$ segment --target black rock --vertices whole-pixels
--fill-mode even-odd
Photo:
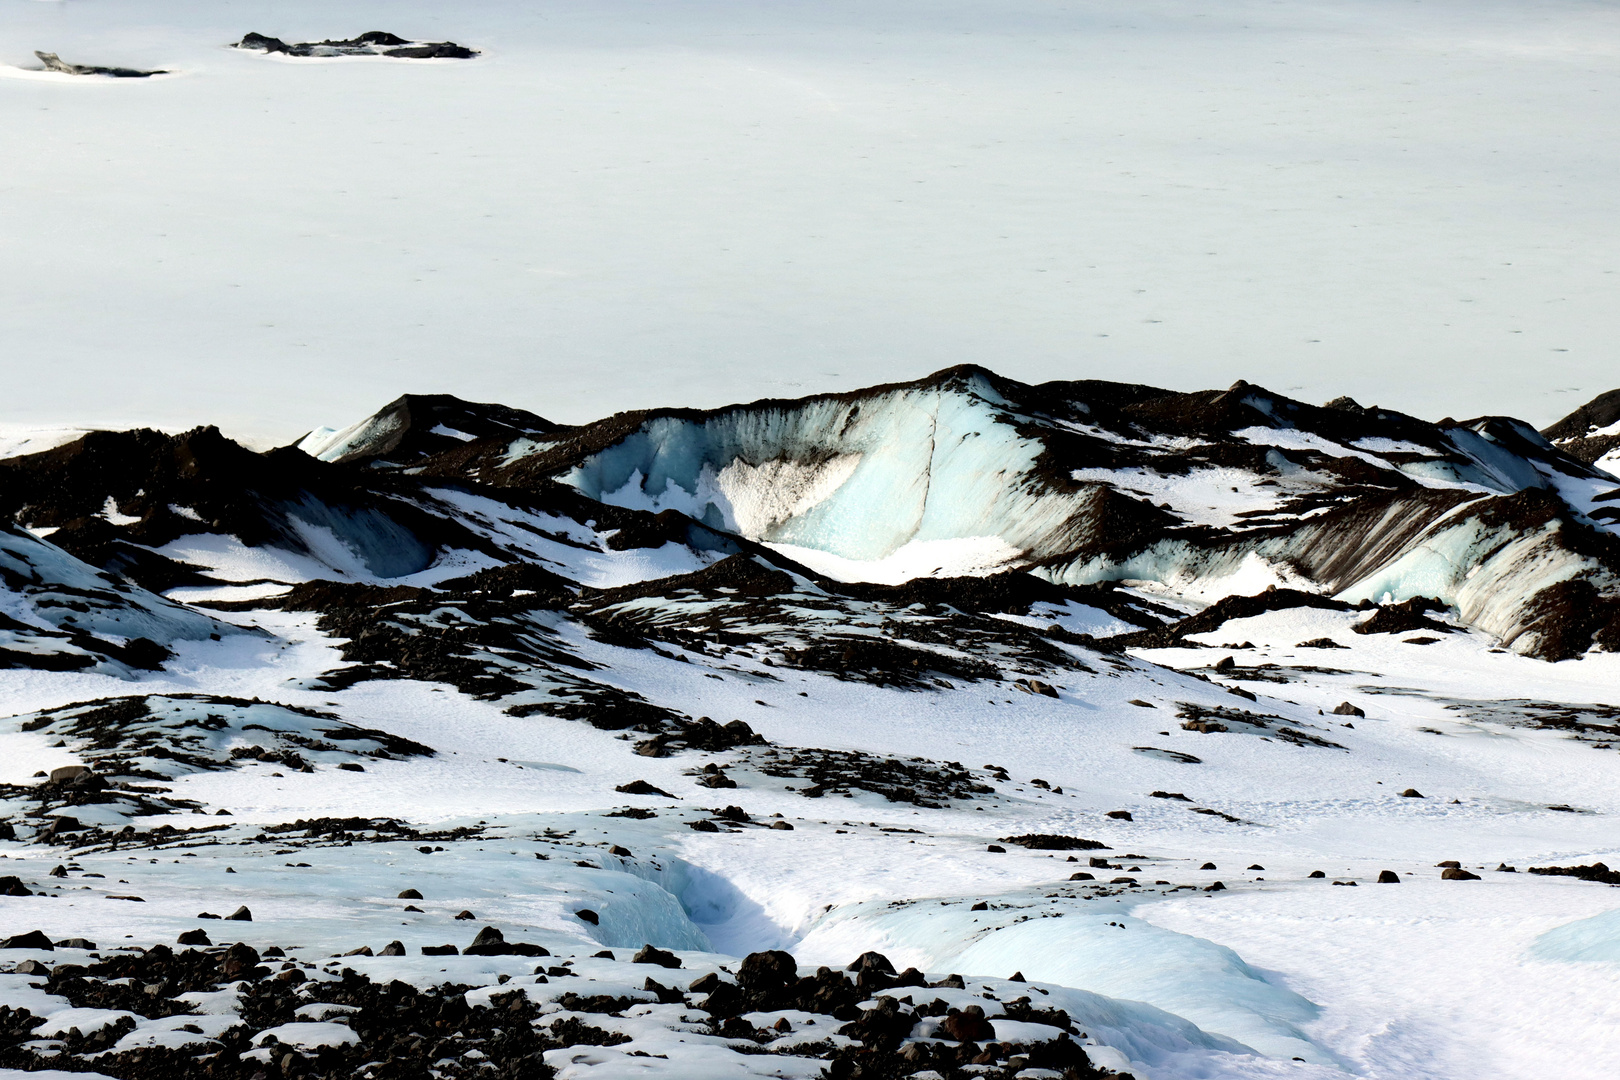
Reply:
[[[5,938],[0,943],[0,949],[27,949],[49,951],[54,951],[54,944],[44,932],[37,930]]]
[[[64,74],[84,76],[98,76],[118,78],[144,78],[168,73],[162,70],[145,70],[89,65],[70,64],[63,61],[54,53],[36,51],[35,56],[40,59],[46,70]]]
[[[739,985],[750,990],[772,990],[789,984],[797,979],[797,962],[791,954],[777,949],[748,954],[738,967],[736,977]]]
[[[641,964],[652,964],[670,969],[679,969],[682,965],[681,960],[672,953],[655,947],[650,944],[645,944],[634,956],[631,962]]]
[[[858,972],[867,971],[876,971],[894,975],[896,970],[886,956],[875,951],[867,951],[862,954],[845,969]]]
[[[960,1011],[954,1008],[950,1009],[941,1025],[941,1029],[946,1037],[961,1042],[980,1042],[995,1039],[995,1031],[993,1026],[985,1017],[982,1007],[975,1005],[970,1005]]]
[[[677,797],[643,780],[638,779],[629,783],[617,786],[614,791],[633,795],[653,796],[673,799]]]
[[[220,961],[220,971],[228,980],[249,976],[260,964],[261,958],[258,952],[250,946],[240,942],[230,946]]]

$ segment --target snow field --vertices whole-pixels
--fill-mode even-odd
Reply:
[[[1606,385],[1607,275],[1614,231],[1614,13],[1582,2],[1224,4],[778,3],[439,4],[370,0],[347,3],[139,0],[123,4],[13,3],[4,17],[6,75],[33,64],[32,50],[180,73],[152,80],[8,79],[4,167],[26,208],[8,226],[3,334],[18,349],[47,343],[56,362],[30,367],[13,419],[83,423],[189,426],[205,416],[283,446],[318,424],[370,408],[378,385],[440,384],[444,356],[458,356],[464,396],[513,402],[566,422],[674,400],[695,405],[880,381],[990,357],[1032,379],[1123,371],[1158,385],[1224,385],[1241,376],[1324,400],[1342,393],[1428,415],[1521,411],[1547,421]],[[474,44],[484,55],[467,62],[281,61],[225,49],[251,27],[299,41],[375,27]]]
[[[337,660],[306,614],[253,613],[279,641],[244,637],[183,645],[179,660],[141,690],[212,688],[320,707],[435,747],[434,759],[368,763],[365,773],[284,774],[266,764],[178,778],[174,794],[232,810],[234,828],[321,815],[394,816],[441,825],[486,821],[502,839],[450,844],[428,856],[403,843],[271,854],[227,846],[156,864],[109,854],[97,889],[130,889],[147,902],[12,899],[50,934],[171,939],[201,911],[256,897],[254,932],[332,952],[399,939],[411,945],[458,942],[486,922],[557,951],[662,944],[739,954],[766,946],[790,947],[812,964],[878,948],[900,963],[986,976],[1025,976],[1148,1005],[1283,1060],[1297,1055],[1382,1076],[1504,1076],[1535,1061],[1592,1076],[1583,1048],[1562,1038],[1604,1023],[1601,1006],[1554,1008],[1550,986],[1608,986],[1612,903],[1602,886],[1523,875],[1524,866],[1597,859],[1613,844],[1605,822],[1615,809],[1607,754],[1545,732],[1466,720],[1442,702],[1534,691],[1552,701],[1603,700],[1613,683],[1605,656],[1555,666],[1488,650],[1478,634],[1453,634],[1428,647],[1347,632],[1356,614],[1301,609],[1230,623],[1204,640],[1253,640],[1239,661],[1332,666],[1281,686],[1238,682],[1279,695],[1254,705],[1164,668],[1067,682],[1058,701],[987,686],[946,695],[916,694],[759,667],[735,653],[718,670],[581,639],[581,652],[654,701],[704,699],[716,717],[741,716],[771,740],[1004,765],[1015,779],[980,809],[923,811],[868,795],[808,801],[743,770],[744,787],[717,793],[692,786],[684,758],[638,758],[612,734],[542,716],[517,720],[451,690],[382,681],[334,693],[299,688]],[[1141,882],[1227,886],[1227,892],[1047,900],[1077,867],[1060,854],[984,851],[998,837],[1037,830],[1096,838]],[[1276,712],[1303,726],[1346,697],[1369,712],[1319,728],[1349,751],[1181,731],[1174,704],[1185,699]],[[1222,1057],[1217,1050],[1142,1050],[1140,1013],[1111,1042],[1147,1077],[1267,1075],[1265,1059]],[[65,678],[84,699],[129,686],[105,675],[0,672],[8,701],[59,700]],[[783,813],[795,831],[694,834],[680,824],[721,803],[738,803],[758,820]],[[597,870],[532,855],[545,828],[632,850],[631,861],[576,848]],[[1490,981],[1493,997],[1455,994],[1426,1003],[1406,969],[1425,964],[1451,987]],[[1485,882],[1440,882],[1433,864],[1448,857],[1478,868]],[[1205,666],[1226,653],[1209,649],[1155,650],[1158,662]],[[1235,825],[1146,794],[1162,788],[1255,825]],[[621,796],[611,787],[635,775],[682,798]],[[424,914],[403,916],[390,896],[408,886],[422,889]],[[650,821],[601,818],[600,811],[629,804],[655,809]],[[1189,766],[1134,752],[1156,744],[1202,758]],[[40,746],[16,766],[67,763],[68,754]],[[1326,635],[1350,650],[1295,650],[1295,643]],[[1488,1038],[1482,1025],[1508,1011],[1525,1019]],[[1398,890],[1370,884],[1382,868],[1403,875]],[[570,916],[581,905],[604,915],[595,929]],[[1034,775],[1065,789],[1061,796],[1028,785]],[[1521,868],[1512,878],[1489,871],[1500,860]],[[507,959],[476,960],[491,979]],[[1032,909],[1065,914],[1012,924]],[[1131,809],[1132,823],[1103,818],[1110,809]],[[994,903],[993,915],[967,911],[979,899]],[[1548,811],[1557,801],[1590,813]],[[1400,799],[1408,785],[1429,798]],[[1493,940],[1484,927],[1513,925]],[[480,921],[453,922],[464,907]]]

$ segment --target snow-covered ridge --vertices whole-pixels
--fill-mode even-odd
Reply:
[[[954,368],[913,383],[709,411],[661,410],[565,429],[520,410],[410,394],[342,430],[320,429],[292,448],[255,456],[211,434],[95,433],[51,451],[0,460],[16,476],[10,512],[107,569],[233,602],[312,578],[428,583],[507,562],[535,560],[583,584],[694,570],[754,543],[832,580],[890,583],[1027,570],[1065,585],[1133,581],[1201,604],[1278,584],[1359,600],[1441,599],[1518,651],[1556,659],[1620,637],[1606,606],[1619,576],[1620,481],[1509,417],[1433,423],[1343,400],[1319,408],[1248,385],[1188,394],[1100,381],[1023,385],[980,368]]]
[[[787,402],[771,401],[702,413],[679,411],[616,419],[513,449],[479,475],[497,484],[530,484],[539,470],[604,503],[656,513],[673,510],[713,528],[763,543],[836,578],[895,582],[916,575],[983,574],[1028,567],[1059,581],[1141,580],[1202,601],[1282,583],[1353,597],[1396,600],[1430,594],[1465,608],[1465,617],[1528,653],[1567,655],[1534,628],[1548,605],[1566,603],[1545,590],[1575,580],[1607,596],[1615,581],[1619,479],[1564,453],[1527,425],[1507,417],[1435,424],[1349,402],[1317,409],[1242,383],[1224,392],[1182,394],[1101,382],[1024,386],[971,367],[944,372],[917,383]],[[1490,520],[1453,529],[1458,515]]]

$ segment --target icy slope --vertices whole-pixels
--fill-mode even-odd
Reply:
[[[1355,598],[1439,596],[1516,649],[1551,658],[1573,655],[1607,632],[1620,552],[1613,529],[1620,480],[1564,453],[1522,422],[1503,417],[1436,424],[1342,400],[1318,409],[1240,382],[1227,391],[1186,394],[1110,383],[1019,384],[980,369],[962,367],[914,383],[796,401],[768,401],[706,413],[676,411],[627,415],[539,438],[475,445],[427,467],[531,491],[558,480],[603,503],[658,513],[672,512],[767,546],[834,578],[888,582],[1026,568],[1067,583],[1144,580],[1200,601],[1287,583]]]
[[[0,663],[15,667],[66,670],[96,668],[116,674],[158,668],[177,642],[207,639],[238,632],[236,628],[100,572],[52,544],[14,526],[0,524]]]

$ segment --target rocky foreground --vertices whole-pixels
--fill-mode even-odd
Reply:
[[[344,958],[304,959],[297,948],[212,944],[202,929],[182,935],[183,952],[161,944],[101,951],[83,938],[54,943],[38,930],[6,939],[0,951],[29,954],[3,977],[70,1001],[83,1026],[52,1027],[25,1008],[0,1007],[0,1067],[94,1072],[126,1080],[141,1078],[325,1078],[505,1077],[544,1080],[583,1052],[669,1058],[637,1047],[654,1028],[668,1040],[722,1053],[790,1059],[781,1075],[876,1079],[893,1077],[1064,1078],[1129,1077],[1095,1068],[1078,1040],[1086,1039],[1063,1010],[1042,1007],[1043,990],[1015,976],[995,990],[953,974],[933,981],[914,968],[899,973],[881,953],[867,952],[839,972],[823,965],[809,974],[785,951],[753,952],[735,967],[692,976],[673,953],[648,945],[624,961],[608,950],[590,958],[613,964],[613,984],[575,972],[576,959],[553,957],[541,946],[506,942],[500,930],[486,926],[464,951],[469,954],[543,956],[530,976],[500,976],[495,986],[426,985],[367,977],[344,964]],[[404,957],[405,948],[395,941],[379,955]]]

